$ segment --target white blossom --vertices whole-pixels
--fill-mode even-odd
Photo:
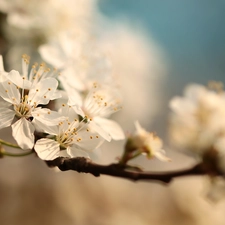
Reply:
[[[14,26],[25,30],[38,29],[39,32],[52,33],[58,32],[61,30],[71,29],[74,26],[78,28],[81,28],[86,25],[86,21],[90,20],[95,7],[95,0],[79,0],[75,1],[71,0],[56,0],[58,1],[50,0],[41,1],[31,0],[28,1],[24,0],[0,0],[0,11],[7,13],[7,20],[9,24]]]
[[[98,84],[94,83],[92,88],[83,100],[81,96],[71,89],[68,93],[69,93],[69,105],[73,106],[77,114],[78,114],[84,118],[86,118],[89,123],[89,126],[102,136],[106,141],[111,141],[111,139],[118,140],[124,139],[124,133],[118,123],[114,121],[107,118],[112,114],[121,109],[122,100],[120,94],[118,90],[111,87]]]
[[[72,32],[63,32],[58,35],[51,40],[46,44],[40,46],[39,51],[42,57],[45,61],[58,68],[61,72],[59,78],[64,88],[68,86],[77,90],[81,92],[85,92],[89,90],[93,82],[107,82],[112,84],[114,83],[111,74],[111,64],[109,58],[102,48],[101,50],[101,45],[98,40],[88,33],[82,34],[78,36]]]
[[[5,101],[11,105],[9,108],[4,106],[0,108],[0,129],[10,126],[12,123],[15,116],[17,120],[12,126],[12,134],[15,139],[20,147],[24,149],[31,149],[34,144],[34,139],[35,121],[42,121],[45,126],[50,126],[58,123],[59,117],[58,113],[51,111],[51,110],[39,107],[39,105],[47,105],[54,95],[56,90],[58,86],[58,81],[53,78],[47,78],[39,82],[35,85],[31,87],[27,94],[26,83],[27,85],[25,78],[22,78],[17,71],[12,70],[9,74],[5,76],[1,75],[0,90],[0,95]],[[9,80],[7,78],[9,77],[15,77],[16,83],[23,86],[17,86]]]
[[[67,157],[89,157],[88,152],[91,152],[97,148],[102,144],[104,140],[97,134],[85,123],[83,121],[79,122],[78,118],[75,117],[75,112],[71,107],[64,104],[62,106],[61,115],[68,117],[61,121],[57,125],[49,127],[45,127],[45,132],[51,135],[47,138],[43,138],[37,141],[34,148],[40,158],[44,160],[52,160],[60,156]]]
[[[171,100],[170,105],[172,112],[170,120],[170,127],[169,134],[173,143],[177,146],[181,148],[187,149],[201,154],[210,148],[214,146],[218,139],[224,136],[225,130],[225,97],[224,92],[220,92],[213,90],[207,88],[201,85],[194,84],[187,87],[184,94],[184,97],[176,97]]]
[[[137,150],[141,152],[149,158],[151,158],[155,157],[163,161],[170,161],[170,159],[169,158],[165,156],[165,150],[162,149],[163,144],[161,139],[155,134],[151,132],[146,131],[145,129],[141,127],[138,121],[135,122],[135,127],[136,129],[134,133],[135,134],[130,135],[129,140],[130,143],[129,144],[131,148]]]
[[[41,80],[44,79],[51,77],[53,78],[57,78],[58,74],[56,69],[55,68],[52,72],[50,68],[48,68],[44,62],[39,65],[37,64],[39,63],[35,63],[31,66],[31,70],[29,67],[30,63],[30,58],[28,55],[24,54],[22,56],[22,73],[14,72],[9,73],[5,71],[4,70],[2,57],[1,55],[0,62],[0,74],[6,76],[6,78],[16,85],[19,87],[22,87],[27,90],[31,89],[34,86]],[[61,97],[60,91],[56,90],[55,89],[54,95],[51,96],[51,100],[53,100]],[[1,78],[4,79],[6,79],[5,78]]]

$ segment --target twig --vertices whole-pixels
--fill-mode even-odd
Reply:
[[[69,158],[59,157],[52,161],[46,161],[48,166],[53,167],[57,166],[61,171],[73,170],[82,173],[89,173],[97,177],[101,175],[106,175],[123,178],[135,181],[140,180],[150,180],[159,181],[165,183],[170,183],[173,178],[177,177],[195,175],[202,175],[207,173],[203,164],[200,163],[191,168],[178,171],[160,172],[139,172],[128,170],[125,167],[118,164],[101,165],[94,163],[89,159],[82,157],[73,158]]]

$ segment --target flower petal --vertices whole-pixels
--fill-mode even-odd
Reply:
[[[12,134],[14,138],[17,142],[19,146],[23,149],[32,149],[34,144],[34,131],[35,129],[31,122],[30,122],[24,118],[22,118],[20,119],[12,125]]]
[[[135,126],[137,134],[141,135],[142,134],[146,133],[146,130],[142,128],[139,122],[140,121],[135,121]]]
[[[105,140],[105,139],[92,130],[91,129],[88,125],[87,129],[83,129],[78,132],[77,138],[80,138],[80,140],[79,142],[75,142],[73,143],[77,146],[79,146],[79,149],[90,151],[92,151],[98,148],[102,145]]]
[[[105,118],[95,117],[94,120],[95,123],[99,125],[102,129],[110,135],[112,139],[117,140],[123,140],[125,137],[124,133],[122,129],[119,125],[119,124],[112,120],[107,119]]]
[[[84,112],[80,106],[74,105],[76,106],[72,106],[72,107],[77,114],[83,117],[85,117],[85,113]],[[69,102],[68,103],[70,106]]]
[[[58,157],[66,157],[70,158],[71,156],[68,154],[67,149],[65,150],[60,150],[58,154]]]
[[[52,95],[50,99],[50,100],[54,100],[62,97],[61,91],[57,90],[52,94]]]
[[[20,93],[16,86],[11,82],[8,80],[4,80],[6,81],[0,82],[0,96],[6,101],[13,104],[19,104],[20,102]]]
[[[95,124],[95,121],[91,121],[88,126],[90,127],[90,129],[94,130],[96,132],[102,137],[109,142],[110,142],[112,138],[111,137],[108,132],[101,128],[103,127],[99,126],[96,122]]]
[[[58,81],[54,78],[45,78],[47,79],[43,79],[34,86],[36,87],[32,87],[29,92],[28,97],[29,104],[33,105],[44,104],[44,105],[49,103],[49,101],[55,97],[55,92],[58,86]]]
[[[38,50],[44,60],[54,66],[58,68],[61,68],[64,64],[64,60],[62,55],[62,51],[61,51],[55,46],[54,45],[52,46],[48,44],[43,44],[45,45],[41,45]],[[52,57],[53,56],[55,57]]]
[[[72,157],[82,157],[89,158],[89,157],[88,153],[84,151],[73,146],[74,147],[68,147],[67,149],[67,153]]]
[[[47,126],[41,122],[34,118],[32,121],[33,124],[35,128],[38,132],[42,132],[47,133],[53,135],[57,135],[59,131],[59,127],[58,125],[52,126]]]
[[[48,109],[44,108],[37,108],[32,112],[32,116],[37,120],[44,124],[46,126],[52,126],[57,125],[60,121],[65,120],[65,117],[62,117],[58,112],[52,111]]]
[[[163,150],[159,151],[158,151],[154,153],[154,156],[160,160],[163,161],[167,162],[166,161],[168,162],[172,160],[171,159],[167,157],[166,158],[165,151]]]
[[[30,81],[23,78],[18,71],[14,70],[13,70],[9,72],[7,76],[7,80],[8,79],[17,86],[23,89],[30,89],[32,83]]]
[[[0,72],[4,72],[5,70],[4,69],[3,58],[1,54],[0,57]]]
[[[79,92],[74,89],[70,88],[67,88],[66,90],[68,94],[69,99],[68,104],[69,105],[73,106],[75,105],[79,107],[80,106],[82,106],[82,98]]]
[[[0,129],[2,129],[2,128],[10,126],[15,115],[15,112],[13,110],[5,108],[0,108]]]
[[[38,155],[42,160],[53,160],[58,157],[59,157],[60,148],[59,147],[59,143],[51,139],[43,138],[41,139],[39,139],[35,144],[34,148]]]
[[[82,80],[82,76],[77,76],[77,73],[76,66],[69,66],[62,71],[60,76],[59,77],[60,82],[65,90],[66,90],[69,94],[72,89],[72,91],[77,90],[80,94],[83,90],[84,92],[87,88],[87,83],[88,82],[84,81],[84,77]],[[73,82],[70,81],[72,80]]]

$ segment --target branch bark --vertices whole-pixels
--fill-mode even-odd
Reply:
[[[82,157],[73,158],[69,158],[59,157],[52,161],[46,161],[47,165],[51,167],[55,167],[56,166],[62,171],[72,170],[81,173],[89,173],[97,177],[101,175],[106,175],[123,178],[128,179],[134,181],[142,180],[159,181],[165,183],[171,182],[173,178],[184,176],[199,175],[203,175],[208,173],[204,165],[200,163],[190,168],[178,171],[156,172],[139,172],[126,169],[125,167],[119,164],[102,165],[94,163],[89,159]]]

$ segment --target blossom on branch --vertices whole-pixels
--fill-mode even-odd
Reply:
[[[65,117],[66,119],[61,120],[57,125],[49,127],[44,127],[44,132],[49,134],[49,136],[38,140],[35,145],[34,148],[40,158],[44,160],[52,160],[60,156],[67,157],[89,157],[88,152],[91,152],[97,148],[103,143],[104,139],[91,129],[85,121],[79,121],[78,117],[75,117],[75,112],[72,107],[64,104],[62,106],[63,110],[61,111],[61,115]]]
[[[183,97],[176,97],[171,100],[170,105],[172,111],[170,123],[170,136],[174,145],[196,154],[209,176],[210,182],[208,189],[207,197],[213,201],[218,201],[225,193],[225,148],[225,93],[222,87],[222,83],[213,82],[207,87],[201,85],[193,84],[188,86],[185,91]]]
[[[23,149],[30,149],[34,146],[34,141],[35,121],[44,121],[44,126],[50,126],[58,123],[59,117],[58,113],[54,112],[49,109],[41,108],[40,105],[44,105],[48,104],[51,99],[55,98],[55,92],[58,86],[58,81],[53,78],[47,78],[42,80],[34,85],[29,86],[29,82],[25,78],[20,76],[19,72],[12,70],[8,75],[0,74],[0,96],[8,103],[9,103],[7,108],[4,104],[0,109],[0,129],[10,126],[13,122],[12,129],[12,134],[19,146]],[[16,85],[9,80],[8,77],[15,78],[14,81],[17,85]],[[13,123],[14,118],[18,119]],[[28,92],[28,88],[30,88]]]
[[[130,160],[142,154],[147,156],[148,160],[155,157],[162,161],[170,161],[170,159],[169,158],[165,156],[165,152],[162,148],[163,143],[161,139],[155,134],[151,132],[146,131],[145,129],[141,127],[138,121],[136,121],[135,124],[136,131],[132,134],[130,134],[127,140],[124,154],[120,161],[121,164],[125,164]]]
[[[71,89],[67,90],[69,97],[69,102],[68,104],[72,106],[78,115],[79,114],[82,118],[87,118],[85,119],[89,122],[89,126],[103,137],[106,141],[111,141],[111,139],[117,140],[121,140],[125,138],[124,133],[122,129],[119,124],[114,121],[107,118],[107,117],[121,109],[122,100],[120,94],[118,90],[111,87],[98,84],[94,82],[92,89],[89,91],[84,99],[76,91]]]

